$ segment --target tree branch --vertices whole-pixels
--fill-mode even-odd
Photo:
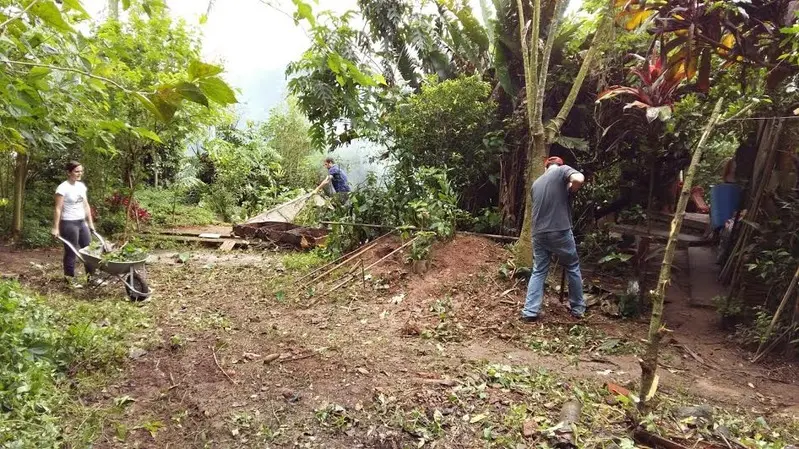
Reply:
[[[530,142],[532,142],[532,137],[534,126],[534,101],[536,97],[535,89],[536,85],[535,80],[531,71],[531,64],[529,46],[529,42],[527,37],[528,31],[525,20],[522,0],[517,0],[520,41],[521,45],[525,79],[525,88],[527,113],[528,117],[528,126],[530,137]]]
[[[39,2],[39,0],[33,0],[29,5],[22,10],[20,12],[18,15],[10,17],[1,24],[0,25],[0,36],[4,35],[7,26],[13,21],[18,20],[28,12],[35,4]]]
[[[568,2],[564,0],[555,0],[554,11],[554,15],[551,21],[547,36],[546,42],[540,64],[540,68],[538,76],[537,96],[535,106],[535,115],[539,120],[540,124],[543,117],[543,106],[551,54],[553,49],[556,36],[560,29],[560,27]],[[535,130],[539,132],[542,130]]]
[[[131,93],[134,92],[111,79],[96,75],[90,73],[82,70],[69,67],[56,66],[47,64],[4,59],[0,59],[0,63],[3,63],[11,65],[17,65],[33,67],[40,67],[58,71],[75,73],[102,81],[111,85],[127,93]]]
[[[560,131],[561,128],[576,101],[579,92],[591,66],[593,60],[599,52],[599,48],[606,36],[612,30],[613,22],[612,18],[613,12],[613,0],[609,0],[603,18],[593,39],[590,47],[582,63],[579,71],[568,95],[556,117],[549,121],[546,127],[546,140],[550,143]]]

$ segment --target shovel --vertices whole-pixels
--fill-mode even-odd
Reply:
[[[105,240],[96,230],[92,229],[92,232],[95,237],[99,240],[101,244],[102,250],[104,253],[111,252],[113,249],[113,245],[106,242]]]

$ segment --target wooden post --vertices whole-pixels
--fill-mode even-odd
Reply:
[[[19,239],[22,234],[24,211],[24,206],[25,190],[28,171],[28,165],[29,157],[27,153],[17,153],[16,158],[14,172],[14,190],[13,207],[12,230],[12,235],[15,239]]]
[[[652,296],[652,311],[649,330],[647,349],[641,361],[642,377],[639,408],[645,413],[649,402],[647,397],[652,389],[656,376],[661,336],[663,332],[662,318],[665,295],[671,276],[671,268],[687,204],[689,199],[694,177],[702,155],[704,145],[720,117],[723,99],[719,99],[697,145],[688,168],[675,213],[673,218],[656,289]]]

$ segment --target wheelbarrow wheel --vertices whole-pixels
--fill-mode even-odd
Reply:
[[[150,295],[150,290],[143,276],[139,273],[134,271],[133,273],[128,273],[124,279],[126,286],[125,286],[127,295],[131,301],[142,301],[147,299]],[[133,289],[130,289],[132,285]]]

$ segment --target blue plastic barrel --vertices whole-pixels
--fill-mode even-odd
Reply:
[[[740,205],[742,187],[732,183],[723,183],[711,186],[710,197],[711,201],[710,216],[712,229],[715,230],[723,227],[725,222],[734,216]]]

